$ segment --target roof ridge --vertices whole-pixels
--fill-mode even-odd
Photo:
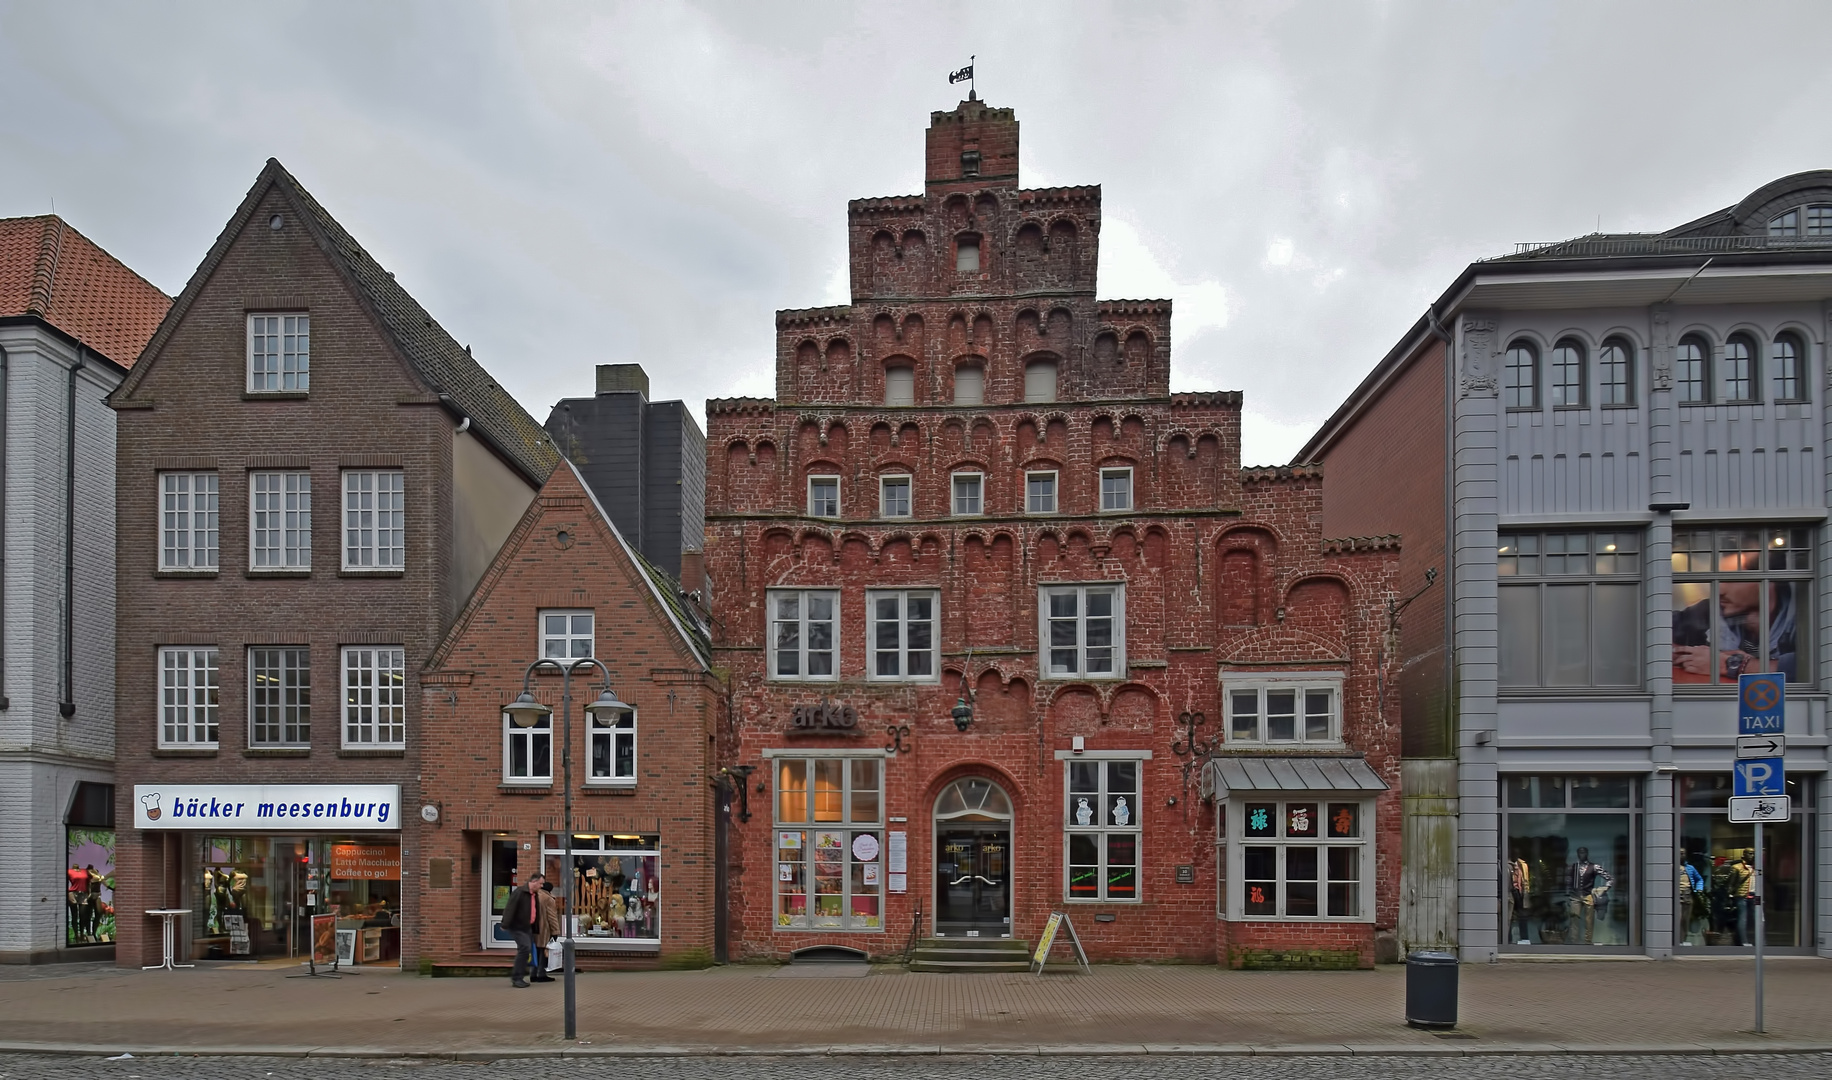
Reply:
[[[48,318],[52,305],[57,267],[62,245],[61,219],[54,215],[45,216],[27,307],[27,312]]]

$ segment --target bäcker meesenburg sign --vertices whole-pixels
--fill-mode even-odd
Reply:
[[[795,706],[792,711],[788,734],[823,734],[860,735],[858,712],[854,707],[823,698],[820,703]]]
[[[135,828],[159,830],[213,829],[259,830],[276,829],[295,831],[374,829],[399,830],[400,785],[352,784],[287,785],[203,784],[143,784],[134,786]]]

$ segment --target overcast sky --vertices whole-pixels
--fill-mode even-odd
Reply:
[[[964,96],[945,76],[976,54],[980,97],[1020,117],[1024,185],[1103,184],[1101,297],[1174,299],[1173,388],[1244,390],[1246,462],[1285,461],[1466,263],[1533,242],[1604,230],[1660,230],[1727,205],[1776,176],[1832,165],[1831,3],[1547,3],[793,3],[619,4],[0,2],[0,217],[56,212],[163,289],[178,293],[269,155],[277,158],[540,420],[558,397],[591,393],[594,363],[641,361],[658,399],[773,393],[773,311],[845,302],[845,201],[920,192],[927,116]]]

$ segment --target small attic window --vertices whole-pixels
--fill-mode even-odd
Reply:
[[[1805,207],[1805,234],[1809,236],[1832,236],[1832,204]]]
[[[981,156],[979,150],[967,150],[961,154],[961,173],[963,177],[976,177],[980,174],[981,162]]]
[[[1796,237],[1800,235],[1800,211],[1796,209],[1784,213],[1770,220],[1768,227],[1768,235],[1775,237]]]
[[[270,217],[269,225],[270,229],[277,231],[282,230],[284,223],[283,215],[275,214]]]
[[[962,236],[957,241],[957,272],[978,274],[981,269],[980,239],[976,236]]]

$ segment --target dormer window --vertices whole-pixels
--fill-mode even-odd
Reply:
[[[1814,205],[1789,210],[1771,219],[1768,225],[1768,236],[1781,238],[1816,237],[1832,237],[1832,205]]]
[[[1791,210],[1770,220],[1768,227],[1769,236],[1780,237],[1796,237],[1800,235],[1800,210]]]
[[[979,238],[975,236],[963,236],[957,240],[957,272],[977,274],[981,270],[980,243]]]
[[[968,150],[961,153],[961,174],[963,178],[970,177],[976,177],[980,174],[981,156],[979,150]]]

